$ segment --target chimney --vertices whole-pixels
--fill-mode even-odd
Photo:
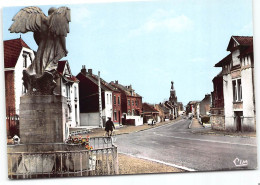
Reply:
[[[87,74],[86,70],[85,65],[82,65],[81,73],[86,76],[86,72]]]
[[[118,84],[118,80],[115,80],[115,84]]]
[[[88,69],[88,72],[91,76],[92,74],[92,69]]]

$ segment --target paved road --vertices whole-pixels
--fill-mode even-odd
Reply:
[[[256,138],[248,138],[224,136],[192,134],[192,129],[188,129],[191,120],[183,119],[178,122],[139,132],[117,136],[116,144],[119,152],[139,157],[161,162],[188,170],[203,171],[225,170],[248,169],[255,169],[257,166],[257,155]],[[232,162],[236,159],[236,165]]]

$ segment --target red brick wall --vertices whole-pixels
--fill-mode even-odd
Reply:
[[[112,95],[113,97],[112,101],[113,105],[113,119],[112,121],[116,123],[122,123],[122,118],[121,120],[122,115],[122,111],[121,106],[122,103],[121,94],[122,93],[113,91]],[[116,119],[114,116],[115,114],[114,113],[116,110]],[[114,103],[114,98],[116,98],[116,100]],[[119,97],[119,101],[118,103],[118,99]]]
[[[127,115],[129,110],[131,113],[130,115],[132,115],[132,111],[133,109],[136,110],[140,110],[139,114],[140,112],[141,114],[142,108],[142,98],[140,97],[127,96]],[[130,104],[129,106],[128,100],[130,100]],[[135,102],[138,101],[138,103]]]
[[[16,107],[15,106],[15,101],[14,78],[14,71],[5,71],[5,89],[6,107],[6,117],[10,117],[8,116],[14,117],[15,113],[16,115],[15,111]],[[6,125],[8,134],[9,132],[9,127],[15,126],[15,121],[11,119],[6,119]],[[10,111],[11,110],[13,111]]]

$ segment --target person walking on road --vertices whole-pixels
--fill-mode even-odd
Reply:
[[[106,123],[105,127],[105,131],[108,132],[108,136],[111,136],[112,134],[113,129],[115,129],[114,123],[112,122],[110,117],[109,117],[107,122]],[[110,134],[109,132],[110,130]]]

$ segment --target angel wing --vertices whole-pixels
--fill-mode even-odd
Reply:
[[[30,7],[26,7],[22,9],[14,16],[12,20],[14,21],[9,30],[12,34],[13,32],[17,33],[22,32],[20,33],[25,33],[29,31],[35,32],[40,30],[42,22],[42,18],[46,18],[45,14],[43,13],[41,9],[37,7],[32,6]]]
[[[70,11],[71,10],[67,7],[60,7],[54,11],[50,17],[49,26],[50,31],[56,35],[60,36],[64,36],[66,37],[69,32],[69,22],[71,22]]]

